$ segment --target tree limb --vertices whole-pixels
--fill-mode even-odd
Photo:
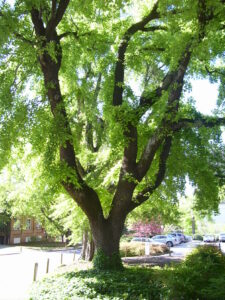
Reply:
[[[135,208],[142,204],[144,202],[149,199],[149,195],[153,193],[155,189],[157,189],[162,182],[165,177],[166,169],[166,163],[168,159],[172,143],[172,138],[173,137],[170,136],[166,137],[163,145],[159,160],[159,165],[158,170],[156,174],[156,178],[154,184],[147,187],[140,192],[132,201],[129,206],[129,211],[131,211]]]
[[[36,34],[38,37],[42,36],[43,38],[45,35],[45,30],[44,25],[39,12],[36,8],[32,8],[31,10],[31,14],[32,22],[33,22]]]
[[[137,31],[142,30],[146,27],[144,26],[147,25],[150,21],[155,19],[159,17],[159,13],[157,11],[158,6],[158,2],[157,1],[150,13],[145,17],[141,21],[130,26],[123,36],[118,50],[117,61],[115,69],[115,78],[113,96],[113,106],[117,106],[122,104],[123,90],[124,79],[125,61],[125,55],[129,42],[131,38]]]
[[[153,32],[157,30],[167,30],[167,27],[165,26],[152,26],[150,27],[145,27],[142,29],[140,29],[141,31],[146,32]]]
[[[172,124],[172,130],[174,131],[178,131],[182,129],[189,128],[194,128],[205,127],[212,128],[218,126],[225,126],[225,118],[210,117],[198,116],[196,118],[192,119],[186,118],[182,118],[176,123]]]
[[[60,40],[65,37],[70,36],[72,36],[76,38],[77,40],[78,38],[78,32],[74,31],[75,32],[66,32],[62,34],[61,33],[58,37]]]
[[[52,12],[51,17],[48,23],[46,28],[47,36],[50,36],[55,30],[57,26],[60,22],[62,19],[69,4],[70,0],[60,0],[57,10],[56,7],[56,1],[53,1],[52,4]]]

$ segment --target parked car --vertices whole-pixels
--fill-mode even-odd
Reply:
[[[152,243],[161,243],[165,244],[169,247],[173,247],[174,245],[178,244],[178,243],[177,239],[173,236],[169,234],[167,235],[157,235],[152,237],[151,239]]]
[[[203,241],[206,242],[215,242],[215,236],[213,235],[204,235],[203,237]]]
[[[185,242],[185,238],[184,234],[175,232],[171,232],[173,233],[168,233],[173,236],[177,239],[177,240],[179,244]]]
[[[219,242],[225,242],[225,233],[221,233],[220,235],[219,233]]]
[[[133,238],[132,238],[131,242],[143,242],[141,243],[147,242],[151,242],[151,239],[146,237],[135,237]]]

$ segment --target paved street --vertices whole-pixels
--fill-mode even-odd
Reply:
[[[171,248],[172,253],[177,256],[184,257],[190,253],[193,249],[200,245],[205,245],[207,244],[212,245],[212,243],[206,243],[199,241],[191,241],[193,242],[184,243],[177,245],[176,246]],[[225,243],[221,243],[220,246],[223,253],[225,253]],[[219,246],[219,245],[218,241],[217,243],[214,243],[214,245]]]
[[[74,251],[41,251],[22,248],[22,253],[20,247],[4,247],[0,246],[0,300],[22,300],[27,299],[28,291],[33,281],[34,268],[34,264],[38,262],[37,280],[41,279],[46,273],[47,259],[49,258],[50,261],[49,266],[49,270],[50,274],[54,270],[61,265],[61,253],[63,253],[63,264],[72,264],[74,257]],[[77,254],[75,259],[79,259]]]

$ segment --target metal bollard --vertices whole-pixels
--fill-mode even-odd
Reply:
[[[34,268],[33,281],[35,282],[37,279],[38,265],[38,263],[35,263]]]
[[[73,263],[76,259],[76,253],[74,251],[73,259]]]
[[[49,257],[47,260],[46,270],[46,274],[49,273]]]
[[[63,253],[61,253],[61,266],[63,263]]]

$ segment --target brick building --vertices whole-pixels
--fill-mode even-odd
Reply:
[[[46,236],[44,228],[33,218],[28,218],[22,217],[20,218],[15,218],[11,219],[9,226],[8,224],[8,229],[9,230],[0,232],[0,244],[17,244],[26,243],[33,240],[40,240],[45,239]]]

